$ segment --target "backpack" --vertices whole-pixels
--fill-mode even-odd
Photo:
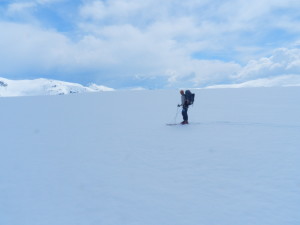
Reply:
[[[187,105],[192,105],[194,102],[195,95],[193,92],[192,94],[190,90],[186,90],[185,92],[186,102],[187,100]]]

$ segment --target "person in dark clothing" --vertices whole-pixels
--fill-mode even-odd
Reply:
[[[181,124],[188,124],[188,113],[187,115],[189,105],[188,104],[186,97],[183,90],[180,90],[181,98],[181,104],[178,105],[178,107],[182,106],[182,110],[183,122],[182,120]]]

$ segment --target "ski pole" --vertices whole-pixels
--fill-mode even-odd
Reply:
[[[175,116],[174,119],[174,123],[178,122],[177,121],[177,118],[179,110],[179,107],[177,107],[177,111]]]

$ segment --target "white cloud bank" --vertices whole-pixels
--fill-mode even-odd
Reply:
[[[300,49],[291,49],[281,48],[275,50],[272,56],[267,58],[265,57],[258,60],[253,60],[248,63],[239,73],[236,77],[237,79],[242,81],[246,80],[259,78],[264,77],[271,77],[278,76],[286,74],[300,74]]]
[[[283,87],[300,86],[300,75],[281,75],[283,76],[267,78],[262,78],[244,82],[240,83],[232,84],[216,85],[212,85],[205,88],[243,88],[262,87]]]
[[[231,88],[248,87],[262,87],[285,86],[300,86],[300,49],[291,49],[281,48],[275,50],[272,56],[268,57],[264,57],[258,60],[252,60],[237,73],[237,75],[231,76],[231,82],[234,84],[216,85],[209,86],[209,88],[226,88],[233,87]]]

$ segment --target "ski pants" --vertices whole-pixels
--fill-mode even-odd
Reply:
[[[188,108],[187,107],[183,107],[182,109],[182,113],[183,119],[184,121],[188,121],[188,113],[187,115]]]

